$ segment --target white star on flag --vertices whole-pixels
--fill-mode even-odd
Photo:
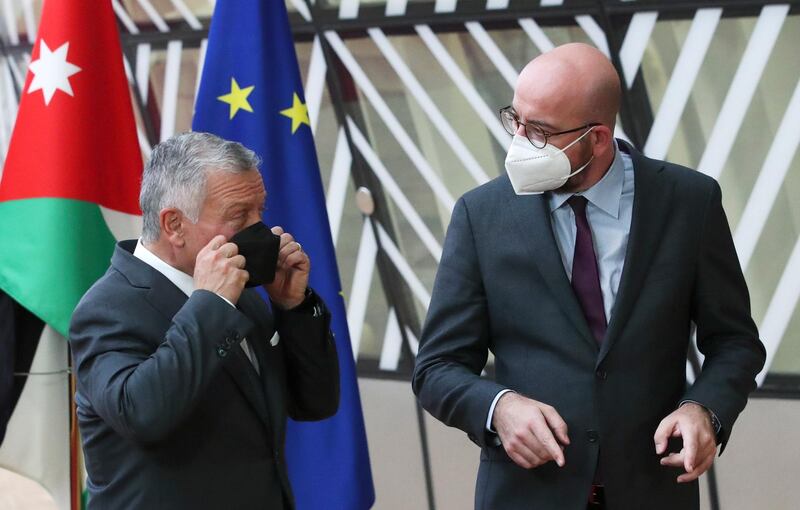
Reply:
[[[54,51],[50,50],[43,38],[40,43],[40,50],[39,59],[30,63],[29,69],[34,75],[27,92],[32,93],[37,90],[42,90],[45,103],[47,106],[58,89],[74,97],[69,77],[79,72],[81,68],[67,61],[69,42],[66,42]]]

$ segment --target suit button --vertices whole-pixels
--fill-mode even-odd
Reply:
[[[228,355],[228,351],[223,347],[219,346],[217,350],[217,355],[222,358],[224,358]]]
[[[606,380],[607,378],[607,372],[604,370],[598,370],[596,371],[596,375],[599,379],[603,380]]]
[[[594,443],[596,443],[599,439],[599,433],[595,430],[591,430],[591,429],[586,431],[586,435],[589,442]]]

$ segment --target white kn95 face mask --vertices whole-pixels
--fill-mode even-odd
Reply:
[[[559,188],[565,184],[569,178],[579,173],[590,164],[594,156],[586,163],[571,173],[571,164],[564,152],[594,129],[593,125],[582,135],[561,150],[549,143],[543,148],[537,148],[524,136],[518,135],[514,136],[505,161],[505,167],[515,193],[519,195],[539,194]]]

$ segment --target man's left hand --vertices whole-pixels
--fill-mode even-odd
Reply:
[[[660,455],[666,452],[668,437],[683,437],[683,449],[678,453],[672,453],[661,459],[661,465],[682,468],[687,472],[677,478],[677,483],[685,483],[695,480],[708,470],[713,463],[717,450],[716,440],[709,412],[703,407],[695,403],[688,402],[682,405],[668,416],[662,420],[654,436],[656,452]]]
[[[300,243],[296,242],[292,235],[285,232],[280,226],[276,226],[271,229],[274,234],[280,236],[280,246],[274,282],[264,285],[272,301],[280,308],[286,310],[293,308],[302,303],[305,298],[305,291],[308,285],[310,266],[310,260],[308,256],[302,249]]]

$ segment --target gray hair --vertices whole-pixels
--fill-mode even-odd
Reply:
[[[206,184],[208,175],[212,172],[224,171],[234,173],[247,171],[258,167],[261,161],[256,154],[239,143],[226,140],[208,133],[196,132],[186,132],[174,136],[160,143],[153,149],[150,159],[144,168],[140,196],[140,205],[143,215],[143,228],[142,237],[144,242],[155,242],[160,235],[160,211],[167,207],[179,208],[194,224],[198,221],[202,205],[206,196]]]

